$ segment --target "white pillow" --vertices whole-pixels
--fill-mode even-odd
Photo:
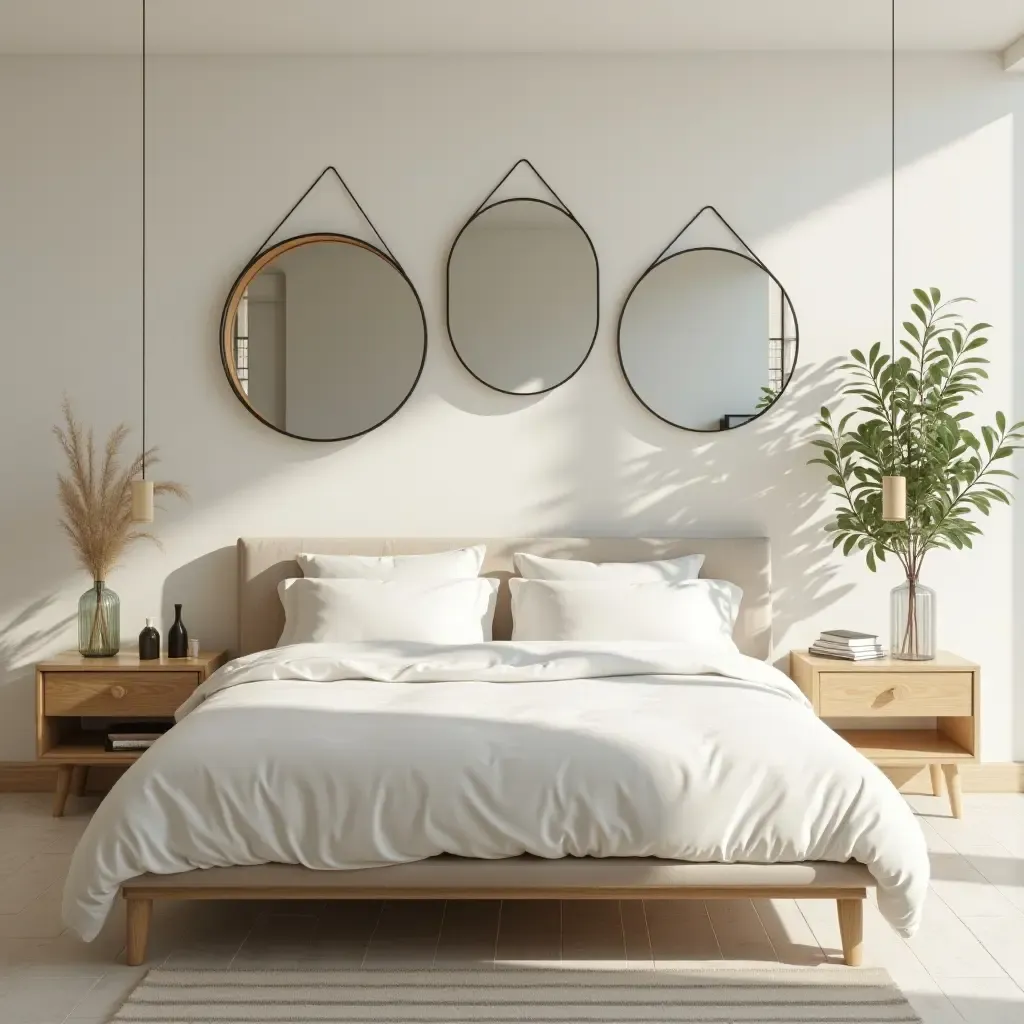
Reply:
[[[484,545],[455,550],[417,555],[379,556],[333,555],[301,553],[297,555],[297,560],[305,578],[320,579],[422,580],[442,580],[473,579],[479,576],[486,550]]]
[[[602,641],[665,641],[702,646],[720,643],[732,645],[732,635],[743,591],[732,583],[718,580],[624,583],[525,580],[513,578],[510,582],[513,620],[512,640]]]
[[[484,578],[450,581],[305,579],[295,578],[281,581],[278,590],[285,612],[286,624],[278,646],[310,642],[329,643],[408,640],[447,644],[477,643],[491,640],[498,581]]]
[[[514,563],[517,574],[527,579],[557,581],[597,581],[633,582],[680,581],[697,579],[705,558],[703,554],[688,555],[672,559],[644,562],[611,562],[597,563],[567,558],[549,558],[517,551],[514,555]]]

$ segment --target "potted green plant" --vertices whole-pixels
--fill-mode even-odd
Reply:
[[[972,429],[975,416],[965,403],[982,392],[988,360],[981,355],[989,323],[966,324],[958,309],[968,298],[942,301],[938,288],[913,289],[912,319],[904,322],[897,353],[889,354],[876,342],[867,354],[855,348],[841,370],[852,375],[839,392],[859,405],[836,421],[830,408],[822,407],[817,425],[824,434],[811,442],[821,450],[810,462],[825,466],[838,504],[834,521],[826,526],[845,555],[862,551],[871,572],[890,554],[900,563],[906,579],[891,592],[891,654],[898,659],[927,660],[936,656],[935,593],[920,583],[923,562],[929,550],[972,548],[972,538],[982,532],[975,521],[979,513],[987,516],[995,502],[1009,504],[1012,498],[1002,480],[1014,476],[1004,461],[1022,446],[1024,421],[1008,426],[1004,412],[995,412],[994,421]]]

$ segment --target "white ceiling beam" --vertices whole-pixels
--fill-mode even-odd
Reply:
[[[1002,57],[1004,71],[1011,72],[1024,73],[1024,34],[1002,52]]]

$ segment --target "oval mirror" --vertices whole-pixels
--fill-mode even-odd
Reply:
[[[541,394],[563,384],[582,366],[592,348],[597,334],[599,293],[597,256],[589,237],[577,221],[562,208],[544,200],[522,198],[499,201],[475,213],[458,235],[449,254],[447,281],[447,312],[449,336],[458,358],[472,375],[494,390],[517,395]]]
[[[221,324],[222,358],[227,376],[238,398],[255,416],[277,431],[305,440],[332,441],[353,438],[374,429],[392,417],[408,399],[419,380],[426,354],[426,323],[420,299],[408,278],[394,260],[367,242],[344,235],[317,233],[290,238],[259,254],[240,275],[227,298]]]
[[[684,250],[655,263],[634,285],[620,315],[618,342],[620,366],[628,384],[639,401],[655,415],[673,426],[696,431],[716,431],[735,428],[760,416],[779,398],[791,379],[798,351],[797,318],[784,288],[760,262],[734,250],[704,247]]]

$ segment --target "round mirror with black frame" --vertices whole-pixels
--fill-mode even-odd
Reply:
[[[365,240],[342,234],[322,232],[293,236],[257,254],[239,275],[227,297],[221,321],[221,357],[232,391],[252,414],[268,426],[292,437],[313,441],[340,441],[366,434],[394,416],[410,397],[420,378],[426,357],[427,331],[422,302],[408,277],[392,257]]]
[[[797,358],[799,337],[796,315],[786,290],[759,259],[736,250],[702,245],[659,257],[634,284],[622,308],[618,330],[618,359],[624,376],[635,397],[654,415],[674,427],[699,432],[730,430],[757,419],[771,408],[789,384]]]
[[[566,382],[581,368],[595,344],[599,318],[599,275],[596,251],[586,231],[544,181],[558,203],[536,198],[511,198],[482,204],[458,233],[448,256],[446,284],[448,334],[457,357],[474,377],[492,389],[506,394],[528,396],[548,392]]]

